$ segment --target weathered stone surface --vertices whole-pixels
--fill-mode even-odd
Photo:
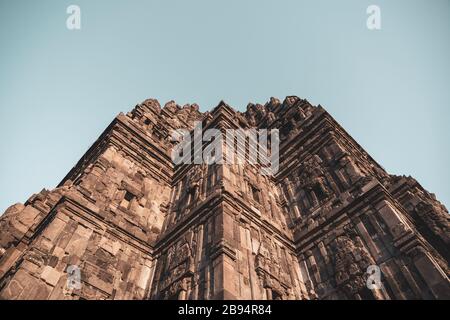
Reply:
[[[54,190],[43,190],[24,203],[11,206],[0,219],[0,298],[8,299],[450,299],[449,274],[449,217],[446,208],[412,178],[389,175],[346,133],[322,107],[316,107],[297,97],[288,97],[282,102],[274,98],[264,105],[249,104],[246,113],[236,112],[222,101],[212,112],[200,113],[196,104],[181,106],[172,101],[162,108],[156,100],[150,99],[136,106],[129,114],[120,114]],[[203,164],[175,166],[170,157],[175,144],[170,135],[173,129],[194,129],[194,121],[202,121],[204,128],[280,129],[280,170],[273,177],[261,175],[256,165]],[[367,267],[379,266],[382,276],[381,288],[367,288]],[[80,286],[71,286],[75,266],[80,272]]]

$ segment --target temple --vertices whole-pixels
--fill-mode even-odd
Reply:
[[[449,299],[449,215],[445,207],[411,177],[390,175],[321,107],[291,95],[282,102],[274,98],[265,104],[249,104],[246,112],[239,112],[222,102],[210,112],[201,113],[196,104],[181,106],[172,101],[162,108],[156,100],[148,99],[126,114],[119,114],[56,188],[39,192],[22,204],[12,205],[0,218],[0,299],[242,299],[262,300],[345,299]],[[262,175],[258,164],[173,164],[171,153],[177,142],[171,139],[171,131],[178,129],[194,130],[194,122],[202,122],[202,129],[278,129],[280,138],[279,153],[279,170],[273,175]],[[379,286],[369,285],[371,266],[380,272]]]

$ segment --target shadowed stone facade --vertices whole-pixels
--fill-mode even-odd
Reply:
[[[446,208],[411,177],[390,175],[365,152],[321,106],[316,107],[297,97],[287,97],[282,103],[273,97],[266,105],[250,104],[245,113],[237,112],[223,102],[210,112],[200,113],[196,104],[181,106],[169,101],[162,109],[156,100],[146,100],[127,114],[118,115],[77,164],[54,190],[44,190],[32,196],[26,203],[11,206],[0,219],[0,298],[6,299],[450,299],[449,274],[449,217]],[[259,128],[280,130],[280,170],[273,176],[260,175],[257,165],[174,165],[171,159],[171,131],[178,128],[193,129],[194,121],[202,121],[203,129]],[[374,290],[366,287],[367,267],[377,264],[381,271],[382,288]],[[81,287],[74,288],[67,285],[69,266],[77,266],[81,272]]]

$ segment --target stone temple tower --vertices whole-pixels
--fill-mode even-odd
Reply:
[[[181,106],[169,101],[162,109],[156,100],[146,100],[127,114],[119,114],[87,152],[54,190],[43,190],[22,204],[12,205],[0,218],[0,299],[426,299],[450,299],[449,270],[449,216],[445,207],[411,177],[390,175],[320,106],[316,107],[304,100],[291,96],[281,102],[273,97],[266,105],[249,104],[246,113],[237,112],[223,102],[210,112],[200,113],[196,104]],[[176,143],[170,137],[174,129],[194,130],[194,122],[200,122],[203,129],[279,129],[279,170],[273,175],[262,175],[256,164],[173,164],[171,153]],[[369,286],[372,267],[379,271],[379,286]]]

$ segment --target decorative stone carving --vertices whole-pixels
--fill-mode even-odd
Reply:
[[[179,105],[172,100],[162,108],[156,99],[148,99],[126,114],[119,114],[108,128],[54,190],[42,190],[23,203],[10,207],[0,219],[0,299],[361,299],[450,299],[449,276],[449,218],[447,209],[412,178],[390,175],[365,152],[322,107],[312,106],[308,101],[292,96],[281,102],[273,97],[265,104],[249,104],[246,112],[237,112],[223,101],[210,112],[201,113],[195,104]],[[221,164],[176,166],[171,162],[171,152],[176,142],[171,140],[171,131],[179,128],[192,130],[196,121],[202,121],[204,128],[280,129],[280,169],[273,177],[262,176],[255,165],[243,164],[228,168]],[[382,290],[367,289],[365,269],[374,263],[382,272]],[[66,288],[69,267],[79,267],[82,289]]]
[[[338,287],[346,294],[348,298],[353,299],[357,293],[366,287],[366,282],[367,278],[365,274],[368,266],[372,264],[372,260],[366,249],[358,242],[353,240],[348,235],[340,235],[334,241],[332,250],[334,253],[333,262],[335,270],[335,280]]]

